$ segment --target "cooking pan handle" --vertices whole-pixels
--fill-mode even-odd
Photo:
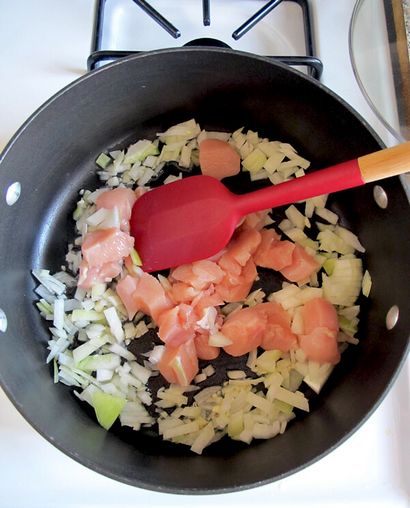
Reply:
[[[384,178],[402,174],[410,171],[410,142],[406,142],[393,147],[378,151],[358,158],[358,162],[363,180],[367,183],[383,179]]]

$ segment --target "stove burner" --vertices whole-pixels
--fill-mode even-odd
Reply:
[[[148,3],[144,0],[133,0],[136,5],[137,5],[163,28],[173,37],[176,39],[181,36],[181,32],[175,27],[165,18]]]
[[[204,46],[219,47],[230,48],[230,46],[222,41],[212,38],[199,38],[191,41],[183,45],[188,47],[193,46]]]
[[[250,18],[237,29],[232,33],[233,39],[237,40],[240,38],[267,15],[270,12],[284,0],[270,0],[267,4],[258,11]]]
[[[204,26],[209,26],[210,24],[210,0],[202,0],[203,10],[203,22]]]
[[[319,80],[323,70],[323,63],[315,56],[309,0],[286,0],[289,2],[293,2],[299,5],[302,11],[306,56],[267,56],[273,59],[292,66],[307,66],[308,74]],[[93,70],[100,62],[110,61],[141,52],[138,51],[101,50],[104,22],[104,13],[107,0],[97,0],[92,39],[92,51],[87,60],[88,70]],[[284,0],[270,0],[260,9],[232,33],[232,39],[238,40]],[[181,32],[145,0],[131,0],[137,5],[174,38],[180,37]],[[204,37],[192,40],[183,46],[209,46],[231,48],[228,44],[217,39]],[[210,0],[202,0],[202,8],[203,24],[206,26],[210,25]]]

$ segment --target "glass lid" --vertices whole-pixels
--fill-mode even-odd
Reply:
[[[366,99],[377,116],[390,132],[400,141],[410,140],[410,61],[409,57],[410,37],[410,0],[357,0],[351,20],[349,38],[349,50],[354,73],[360,87]]]

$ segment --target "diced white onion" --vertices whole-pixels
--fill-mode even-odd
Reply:
[[[64,300],[60,298],[56,298],[58,299],[55,299],[53,308],[54,310],[54,318],[53,323],[56,328],[60,330],[62,330],[64,326],[64,320],[65,316],[64,311]]]
[[[115,307],[111,307],[104,310],[104,314],[106,318],[112,333],[118,342],[123,342],[125,338],[124,330],[122,324]]]
[[[209,336],[208,344],[211,346],[222,347],[232,344],[232,343],[231,339],[230,339],[219,332]]]

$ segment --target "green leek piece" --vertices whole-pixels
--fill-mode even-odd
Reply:
[[[109,156],[104,153],[101,153],[96,160],[96,164],[101,168],[105,170],[109,165],[110,163],[111,165],[112,160]]]
[[[132,261],[135,266],[142,266],[142,261],[137,251],[133,248],[130,255]]]
[[[233,439],[234,439],[244,430],[243,413],[242,411],[238,411],[230,416],[227,428],[228,435]]]
[[[327,274],[328,275],[332,275],[335,265],[336,260],[335,258],[332,258],[328,259],[323,263],[323,267]]]
[[[84,210],[81,206],[77,206],[73,213],[73,220],[77,221],[81,216]]]
[[[279,400],[275,400],[274,403],[274,407],[281,412],[288,415],[292,413],[293,409],[293,406],[285,402]]]
[[[120,365],[120,358],[118,355],[111,353],[105,353],[107,354],[96,355],[92,355],[85,358],[78,363],[77,367],[81,370],[88,372],[92,372],[98,369],[108,369],[112,370]]]
[[[120,397],[117,397],[110,394],[99,391],[92,394],[92,404],[94,408],[97,419],[100,425],[107,430],[111,427],[120,414],[126,402],[126,400]]]
[[[341,330],[347,335],[351,337],[354,337],[357,332],[357,317],[352,320],[348,320],[345,316],[339,316],[341,315],[338,316],[339,320],[339,325]]]
[[[42,312],[47,315],[48,314],[52,314],[53,312],[53,310],[51,306],[44,300],[41,300],[35,303],[40,312]]]

